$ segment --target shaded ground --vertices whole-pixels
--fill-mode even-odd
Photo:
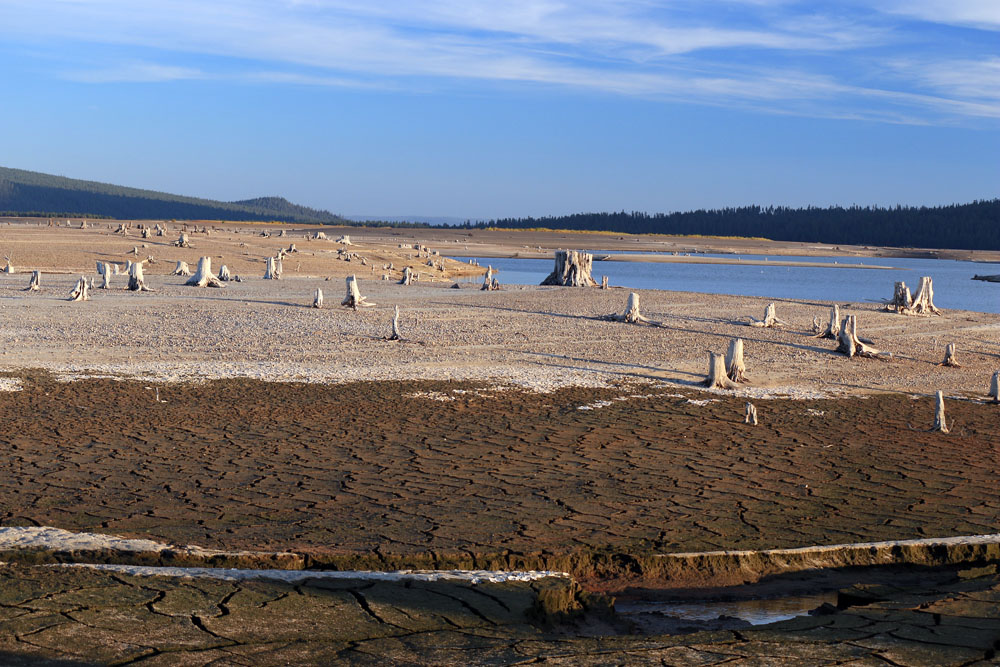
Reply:
[[[569,569],[579,576],[605,576],[567,555],[610,552],[634,555],[726,549],[754,549],[997,532],[1000,520],[996,475],[1000,462],[997,406],[949,400],[952,435],[928,432],[934,410],[930,399],[896,395],[822,401],[760,401],[761,426],[742,424],[742,400],[669,388],[567,389],[550,394],[497,391],[447,383],[361,383],[331,386],[234,381],[159,386],[160,404],[150,384],[99,379],[63,384],[38,376],[26,379],[24,392],[0,393],[0,524],[41,525],[229,549],[308,551],[318,563],[378,568],[408,566]],[[637,575],[635,563],[612,559],[610,576]]]
[[[0,661],[8,665],[131,664],[156,665],[367,664],[505,665],[540,662],[547,664],[792,665],[992,665],[1000,639],[1000,579],[996,575],[905,590],[882,585],[851,590],[853,607],[830,615],[808,616],[769,626],[667,637],[579,636],[595,629],[573,624],[552,626],[529,623],[527,613],[533,601],[529,585],[394,584],[351,581],[311,581],[297,586],[259,581],[234,583],[196,579],[144,578],[81,569],[0,566]]]

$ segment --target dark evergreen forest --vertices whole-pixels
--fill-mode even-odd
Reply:
[[[482,228],[493,227],[515,229],[539,228],[618,232],[622,233],[748,237],[759,237],[771,240],[908,247],[1000,250],[1000,199],[937,207],[862,207],[798,208],[753,206],[686,212],[649,214],[641,212],[587,213],[556,217],[499,219],[466,226]]]

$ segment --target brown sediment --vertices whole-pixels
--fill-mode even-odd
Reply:
[[[816,401],[759,400],[766,418],[758,428],[742,424],[742,399],[664,388],[563,389],[549,394],[494,389],[470,383],[416,382],[357,383],[331,386],[234,380],[157,387],[134,381],[86,380],[63,384],[39,373],[23,377],[24,391],[0,394],[0,504],[2,525],[44,525],[229,550],[290,551],[302,555],[302,566],[347,569],[543,569],[568,571],[596,590],[650,579],[689,584],[690,568],[671,567],[659,554],[742,549],[750,550],[993,533],[1000,523],[995,474],[999,460],[995,407],[970,401],[951,401],[952,435],[932,433],[932,399],[893,395]],[[186,564],[181,553],[158,563]]]

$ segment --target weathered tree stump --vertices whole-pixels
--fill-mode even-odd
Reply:
[[[280,259],[276,257],[268,257],[266,264],[266,269],[264,279],[273,280],[280,279],[282,272],[282,263]]]
[[[143,262],[131,262],[128,271],[128,278],[127,289],[131,291],[153,291],[144,283]]]
[[[764,318],[761,320],[757,320],[751,317],[750,320],[750,326],[760,328],[770,328],[786,326],[788,324],[776,317],[776,309],[774,303],[770,303],[766,308]]]
[[[936,393],[936,409],[934,425],[932,430],[947,434],[950,430],[948,426],[945,414],[945,410],[943,392],[939,390]]]
[[[825,330],[817,334],[815,337],[828,339],[837,340],[839,336],[841,328],[841,323],[838,304],[831,305],[829,321]]]
[[[727,372],[727,376],[734,382],[741,383],[746,383],[750,381],[745,376],[746,370],[744,359],[744,344],[742,339],[736,338],[731,340],[725,358],[725,364]]]
[[[372,307],[377,304],[367,302],[365,297],[361,296],[358,286],[358,282],[354,274],[346,278],[346,295],[341,305],[350,307],[355,310],[361,307]]]
[[[655,326],[662,326],[661,322],[651,320],[642,315],[640,311],[640,296],[634,292],[629,294],[625,310],[622,314],[612,314],[602,317],[601,319],[612,321],[637,324],[649,324]]]
[[[97,271],[102,280],[102,281],[98,288],[103,289],[110,289],[110,276],[117,273],[117,265],[113,265],[103,262],[97,262]]]
[[[205,256],[199,259],[198,267],[196,273],[184,284],[188,286],[221,288],[225,287],[224,283],[212,272],[211,261],[211,257]]]
[[[856,316],[850,315],[844,318],[839,336],[839,342],[837,352],[845,354],[850,358],[857,356],[869,358],[883,358],[887,356],[857,336],[857,323]]]
[[[709,351],[709,372],[707,380],[703,384],[709,388],[733,389],[739,386],[729,378],[726,373],[724,355]]]
[[[484,281],[481,287],[481,291],[497,291],[501,288],[499,282],[493,274],[492,266],[488,266],[488,270],[484,276]]]
[[[187,263],[183,261],[178,260],[175,268],[171,275],[184,276],[191,276],[191,272],[189,267]]]
[[[993,404],[1000,403],[1000,371],[995,371],[991,379],[989,394]]]
[[[143,239],[147,239],[151,238],[152,234],[151,229],[148,227],[144,227],[142,230],[141,235]]]
[[[886,309],[906,315],[940,315],[940,310],[933,304],[933,285],[932,278],[928,276],[922,276],[916,294],[911,297],[909,290],[903,282],[895,282],[894,295],[891,301],[887,302]]]
[[[120,223],[114,233],[122,235],[127,237],[128,229],[124,223]]]
[[[320,310],[323,306],[323,294],[321,289],[317,288],[314,293],[314,298],[312,303],[312,307]]]
[[[231,275],[230,271],[225,264],[220,267],[218,275],[219,281],[227,282],[231,280]]]
[[[33,270],[28,286],[24,291],[38,291],[40,288],[40,280],[41,274],[40,270]]]
[[[596,286],[596,282],[592,277],[592,271],[593,255],[581,251],[557,250],[555,254],[555,266],[553,272],[542,281],[541,285],[551,285],[576,287],[581,286]]]
[[[174,242],[174,246],[182,248],[189,248],[190,246],[188,234],[185,232],[181,232],[178,240]]]
[[[9,274],[14,274],[17,272],[11,262],[11,257],[6,255],[5,259],[6,263],[3,272]]]
[[[609,289],[608,276],[604,275],[602,276],[601,289],[605,290]]]
[[[349,235],[343,235],[335,242],[345,245],[353,245]],[[324,236],[321,238],[325,238],[325,234]],[[321,237],[316,237],[319,238]]]
[[[745,402],[745,408],[744,423],[756,426],[758,423],[758,415],[756,407],[750,402]]]
[[[297,253],[298,251],[296,245],[293,243],[291,243],[288,248],[286,252],[290,254],[293,253]]]
[[[89,286],[86,278],[81,276],[70,295],[69,300],[76,302],[89,300]]]
[[[326,240],[327,238],[326,234],[322,231],[318,231],[313,234],[312,238],[318,240]]]
[[[955,343],[950,343],[946,345],[944,358],[942,362],[937,365],[941,366],[956,367],[962,367],[957,361]]]
[[[399,308],[397,304],[394,309],[394,314],[391,327],[391,333],[387,340],[394,341],[402,340],[399,327]]]
[[[409,286],[413,279],[413,273],[410,267],[406,266],[403,270],[401,279],[398,284]]]

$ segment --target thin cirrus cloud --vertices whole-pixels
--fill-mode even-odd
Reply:
[[[739,105],[770,112],[902,122],[954,122],[963,118],[1000,118],[1000,98],[981,92],[984,85],[995,86],[1000,48],[983,39],[980,46],[956,52],[934,33],[941,25],[962,26],[975,32],[1000,30],[1000,3],[995,0],[920,0],[838,3],[785,0],[630,0],[606,1],[512,0],[503,4],[481,0],[445,0],[362,2],[355,0],[148,0],[140,4],[123,0],[1,0],[0,35],[7,41],[61,43],[67,61],[74,61],[74,47],[108,47],[116,56],[91,68],[63,67],[63,77],[87,83],[166,82],[188,79],[243,80],[257,83],[448,91],[456,86],[537,85],[702,104]],[[122,49],[131,55],[123,65],[118,59]]]

